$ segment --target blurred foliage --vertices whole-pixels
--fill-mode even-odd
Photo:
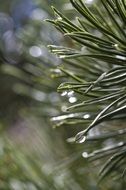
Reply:
[[[49,118],[58,114],[62,104],[60,97],[56,92],[56,89],[59,84],[58,80],[54,81],[51,77],[60,73],[53,68],[61,62],[57,58],[49,53],[45,45],[52,43],[59,45],[61,41],[66,44],[61,34],[55,30],[52,26],[43,21],[45,18],[52,18],[53,13],[50,6],[50,1],[30,1],[28,0],[14,1],[5,1],[0,8],[0,29],[0,56],[1,60],[0,73],[0,82],[1,86],[0,93],[1,97],[0,102],[0,127],[1,131],[0,146],[0,150],[1,158],[0,163],[1,167],[0,176],[0,189],[18,190],[29,189],[31,190],[42,189],[46,190],[51,189],[80,189],[85,188],[85,183],[89,179],[88,175],[83,182],[83,174],[80,175],[76,170],[76,160],[81,156],[80,154],[76,155],[73,148],[66,143],[65,140],[66,133],[64,129],[55,132],[51,129]],[[87,183],[87,189],[95,187],[95,182],[92,178],[91,183]],[[65,9],[66,6],[61,6],[61,3],[56,1],[55,2],[51,2],[54,5],[59,6],[60,9]],[[71,10],[67,9],[67,14],[71,17]],[[88,173],[88,169],[84,169],[86,174]],[[67,44],[72,42],[68,41]]]

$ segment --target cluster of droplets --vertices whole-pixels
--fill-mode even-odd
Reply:
[[[67,119],[76,117],[77,118],[82,118],[87,119],[91,116],[89,114],[77,113],[69,113],[71,114],[60,115],[62,116],[57,116],[52,118],[52,121],[59,121]]]
[[[74,91],[70,90],[72,91],[63,91],[61,95],[62,96],[67,96],[68,98],[68,100],[71,104],[76,102],[77,100],[77,99],[74,94]]]
[[[69,118],[80,117],[84,119],[88,119],[90,118],[90,114],[86,113],[85,114],[83,113],[72,113],[70,114],[64,115],[56,117],[55,117],[51,120],[55,121],[59,121],[64,120]],[[87,137],[85,131],[82,131],[79,133],[74,137],[69,138],[68,137],[67,142],[71,143],[73,142],[80,143],[84,143],[86,141]],[[75,92],[72,90],[65,90],[63,91],[62,91],[61,95],[62,97],[66,96],[68,99],[70,103],[75,103],[77,101],[77,97],[75,96]],[[59,88],[59,90],[63,90],[64,86],[64,84],[61,84]],[[70,87],[69,84],[68,85],[67,88]]]

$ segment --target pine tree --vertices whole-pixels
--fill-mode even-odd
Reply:
[[[125,158],[126,154],[125,147],[125,67],[125,9],[126,5],[125,0],[102,0],[87,6],[80,0],[71,0],[71,3],[76,10],[77,20],[71,21],[54,8],[56,20],[49,20],[59,30],[64,34],[66,40],[62,43],[68,47],[60,46],[49,46],[52,52],[62,59],[61,64],[56,68],[51,69],[53,80],[49,77],[50,73],[50,68],[57,59],[47,53],[46,56],[36,58],[30,55],[29,51],[32,46],[36,46],[40,47],[47,44],[48,38],[46,35],[50,30],[53,36],[51,40],[57,44],[61,43],[57,38],[55,30],[49,29],[50,25],[46,23],[43,28],[41,34],[44,39],[39,36],[41,28],[41,21],[31,20],[21,31],[21,36],[16,35],[23,42],[22,53],[19,59],[16,59],[16,66],[9,62],[8,57],[4,50],[0,52],[2,74],[0,79],[5,78],[7,92],[5,98],[9,97],[8,104],[12,103],[15,112],[6,108],[4,123],[0,121],[1,132],[0,143],[0,152],[1,158],[0,163],[1,167],[0,174],[0,189],[11,190],[15,189],[60,190],[68,189],[82,190],[97,189],[108,190],[112,189],[117,190],[125,190]],[[19,147],[18,143],[15,145],[18,134],[11,139],[10,128],[12,125],[10,123],[12,119],[17,117],[18,113],[24,114],[27,120],[33,116],[40,120],[42,126],[36,139],[31,140],[28,135],[28,141],[33,147],[32,140],[36,141],[34,146],[38,148],[35,152],[33,148],[30,152],[25,141],[23,147]],[[97,173],[97,167],[92,169],[93,166],[105,164],[100,173],[100,180],[109,175],[120,180],[112,181],[110,176],[109,184],[104,180],[105,183],[99,187],[94,179],[93,170]],[[60,128],[56,135],[50,130],[48,118],[59,113],[61,109],[61,116],[56,116],[52,118],[55,127],[65,126]],[[72,136],[77,133],[76,137],[68,138],[67,141],[73,143],[74,141],[85,144],[72,144],[74,145],[65,144],[66,150],[62,144],[62,136]],[[54,103],[56,87],[60,80],[62,83],[58,89],[62,96],[62,100],[58,97],[58,101]],[[49,1],[43,0],[42,5],[45,10],[49,10]],[[49,159],[47,168],[43,166],[42,157],[45,154],[45,159]],[[32,122],[28,124],[33,126],[33,133],[37,132],[37,123]],[[13,102],[10,99],[10,89],[15,91],[19,96],[13,93],[11,97],[16,97]],[[41,140],[49,141],[50,147],[45,144],[43,150]],[[49,136],[43,131],[43,125],[46,125],[46,129]],[[8,129],[6,130],[4,125],[6,120],[8,121]],[[58,154],[63,158],[63,160],[55,159]],[[4,86],[1,79],[1,93]],[[87,168],[87,160],[95,163],[89,163]],[[3,95],[1,99],[1,105],[3,102]],[[58,1],[60,7],[62,3]],[[70,12],[69,16],[74,15]],[[17,109],[17,102],[18,102],[18,112]],[[21,100],[17,101],[18,97]],[[45,98],[43,102],[43,95]]]
[[[76,18],[73,22],[65,16],[59,11],[56,8],[52,7],[56,17],[56,20],[46,20],[51,23],[69,40],[71,40],[71,44],[66,47],[51,45],[49,47],[52,53],[55,54],[64,61],[58,68],[62,73],[62,83],[58,88],[58,92],[60,92],[68,97],[70,102],[74,104],[70,106],[68,102],[65,113],[60,116],[51,119],[56,122],[54,126],[59,126],[63,125],[68,126],[74,126],[78,132],[76,136],[67,140],[70,142],[74,141],[78,143],[88,143],[92,142],[91,149],[89,147],[87,152],[83,152],[82,155],[89,160],[95,161],[98,160],[105,162],[100,172],[100,180],[104,179],[105,177],[109,175],[115,178],[123,179],[123,184],[126,171],[126,144],[125,140],[126,136],[125,122],[126,116],[126,65],[125,67],[126,59],[126,30],[125,26],[126,18],[126,0],[101,0],[91,6],[87,6],[82,0],[70,0],[71,4],[78,13]],[[88,154],[92,150],[92,146],[94,146],[94,151]],[[73,98],[71,102],[69,97]]]

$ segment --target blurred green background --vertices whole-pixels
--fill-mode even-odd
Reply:
[[[63,112],[66,106],[65,98],[60,96],[56,91],[56,90],[61,81],[57,78],[55,80],[55,75],[60,75],[60,71],[54,67],[61,64],[61,60],[49,53],[47,46],[49,44],[53,44],[57,45],[64,44],[69,44],[73,43],[69,39],[65,40],[62,35],[51,25],[43,20],[53,18],[53,13],[51,9],[52,4],[71,18],[73,18],[74,14],[71,6],[68,0],[57,1],[57,0],[8,0],[4,1],[0,1],[0,87],[0,129],[1,133],[0,138],[0,190],[101,190],[117,190],[126,188],[120,184],[113,185],[115,183],[111,181],[97,186],[97,176],[98,170],[95,164],[89,163],[81,156],[83,148],[86,151],[86,145],[70,144],[66,142],[66,139],[76,134],[76,130],[73,128],[69,129],[67,126],[55,129],[53,129],[52,123],[49,119],[53,116],[57,116]],[[74,99],[71,99],[70,103],[73,103]]]

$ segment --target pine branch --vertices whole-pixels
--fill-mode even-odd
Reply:
[[[73,6],[79,13],[81,17],[77,19],[78,25],[72,22],[61,13],[57,9],[53,8],[56,18],[54,21],[47,20],[50,22],[66,36],[70,38],[74,42],[75,46],[73,47],[67,47],[50,45],[49,47],[52,53],[56,54],[60,58],[64,60],[64,64],[59,68],[65,75],[67,82],[61,84],[58,89],[59,92],[66,92],[66,95],[69,97],[68,93],[72,91],[78,102],[66,109],[70,113],[51,119],[56,122],[56,126],[67,125],[81,125],[84,129],[75,136],[76,142],[82,143],[89,139],[90,139],[90,131],[96,128],[105,122],[104,126],[102,125],[102,128],[106,129],[106,123],[121,120],[124,124],[126,113],[126,68],[125,64],[126,60],[126,44],[125,40],[126,36],[125,28],[126,12],[126,6],[125,1],[121,0],[106,1],[102,0],[100,8],[96,5],[92,8],[96,9],[94,14],[91,8],[89,9],[82,0],[69,0]],[[100,173],[102,179],[113,172],[114,174],[118,169],[120,175],[125,173],[124,169],[121,165],[125,165],[125,152],[126,148],[125,141],[125,132],[122,139],[120,139],[120,129],[116,127],[113,138],[114,138],[116,142],[114,146],[116,150],[111,152],[107,147],[105,151],[101,148],[102,157],[106,154],[110,157]],[[108,129],[108,136],[102,132],[103,129],[99,131],[100,134],[98,138],[94,134],[93,138],[99,141],[104,137],[112,138],[111,133],[109,133],[115,127],[111,126],[110,130]],[[103,17],[102,12],[106,14],[106,18]],[[118,142],[122,143],[120,148]],[[91,157],[95,157],[94,153]],[[111,21],[108,24],[107,20]],[[121,130],[125,131],[125,128]]]

